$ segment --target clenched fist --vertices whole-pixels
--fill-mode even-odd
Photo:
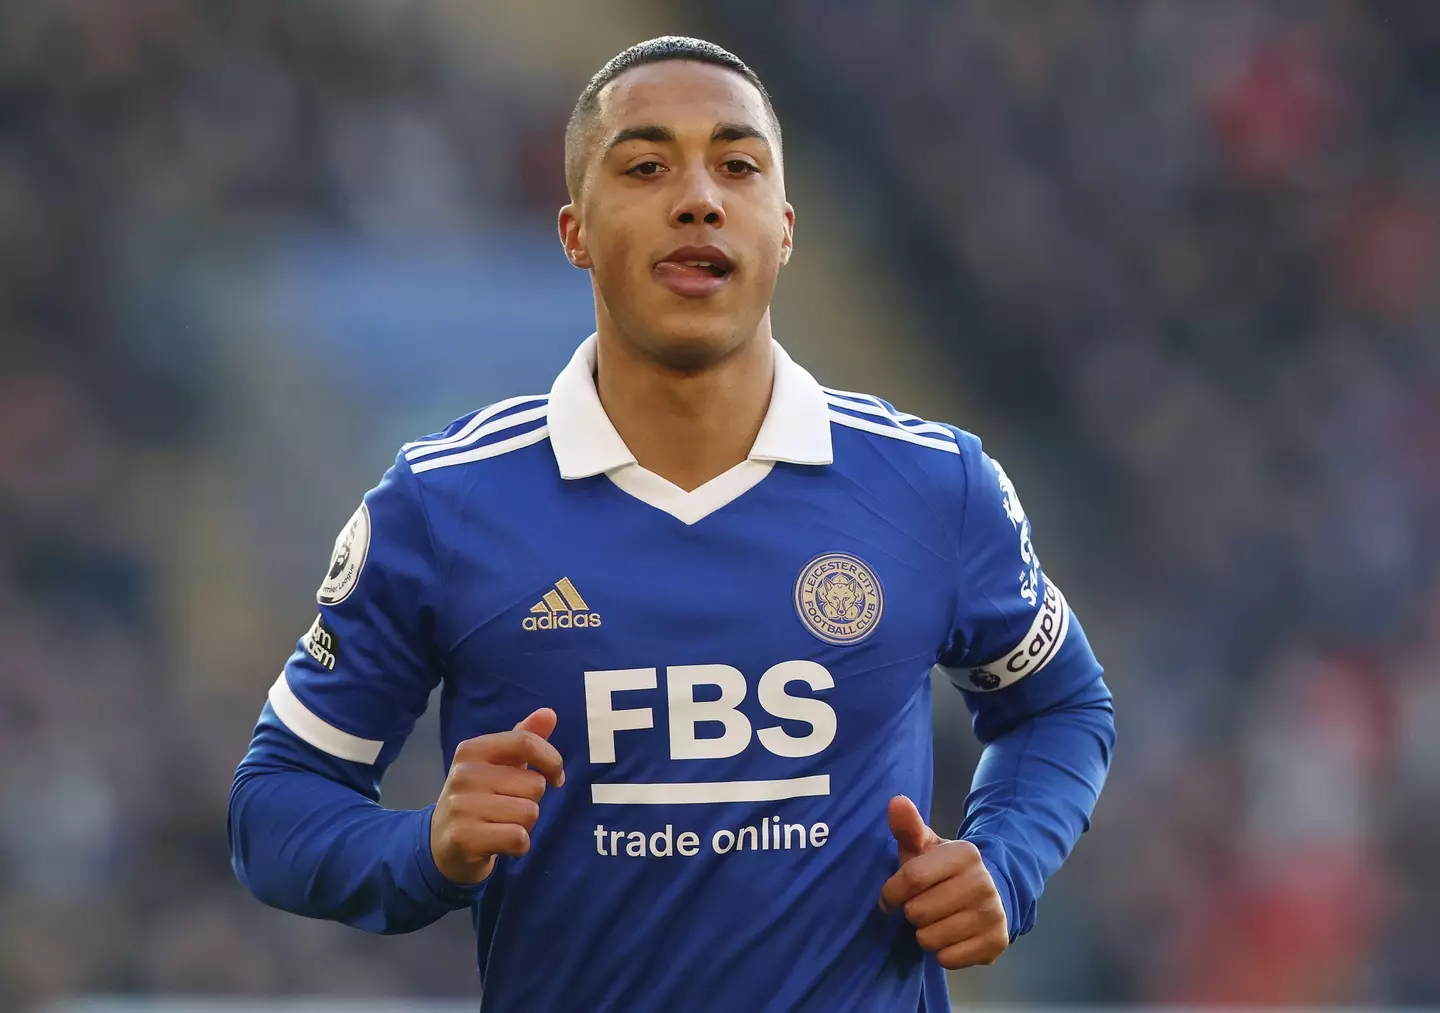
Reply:
[[[1001,898],[977,848],[968,841],[944,840],[926,825],[912,801],[904,796],[893,797],[888,806],[888,823],[899,846],[900,868],[883,886],[879,905],[886,913],[903,908],[906,917],[916,928],[916,938],[923,949],[936,953],[939,963],[948,970],[993,963],[1008,946],[1008,925]]]
[[[554,709],[537,709],[509,731],[478,736],[460,743],[432,817],[431,848],[436,867],[449,881],[459,884],[477,884],[492,873],[497,855],[523,856],[530,848],[530,834],[539,816],[539,804],[549,784],[559,788],[564,782],[563,761],[558,751],[548,740],[558,720]]]

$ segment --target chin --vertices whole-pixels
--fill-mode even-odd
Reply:
[[[659,363],[671,369],[682,372],[693,372],[707,368],[731,355],[745,343],[746,335],[731,321],[716,321],[697,320],[691,315],[675,321],[659,321],[647,329],[643,343],[646,354]]]

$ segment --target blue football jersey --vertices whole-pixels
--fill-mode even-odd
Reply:
[[[318,615],[273,684],[230,817],[237,871],[269,902],[383,931],[406,931],[457,907],[474,906],[484,1010],[948,1010],[943,973],[902,917],[878,910],[879,888],[898,868],[885,805],[897,793],[930,811],[932,765],[930,672],[941,665],[964,695],[982,741],[1012,745],[983,761],[962,834],[979,845],[1004,900],[1012,936],[1029,928],[1040,887],[1087,824],[1110,754],[1109,695],[1077,619],[1038,561],[1015,487],[971,434],[909,415],[874,397],[823,388],[776,345],[772,404],[748,460],[688,493],[639,465],[606,417],[594,386],[595,338],[589,339],[545,395],[504,400],[407,446],[342,530],[320,590]],[[503,859],[479,888],[444,883],[428,854],[428,814],[383,814],[393,859],[361,859],[361,834],[382,778],[438,684],[445,763],[464,739],[509,728],[539,706],[555,708],[567,783],[546,793],[528,855]],[[317,773],[363,798],[360,810],[340,801],[292,835],[278,797],[258,794],[262,773]],[[1034,758],[1014,731],[1077,703],[1105,715],[1056,739],[1062,757]],[[1023,764],[1066,770],[1053,792],[1026,810]]]

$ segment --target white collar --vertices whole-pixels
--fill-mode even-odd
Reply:
[[[604,411],[594,383],[597,336],[592,334],[579,348],[551,387],[547,416],[550,441],[562,478],[569,480],[610,473],[637,463]],[[805,465],[827,465],[833,462],[829,412],[826,394],[810,373],[793,361],[778,343],[773,342],[774,379],[768,411],[747,459],[752,462],[783,462]]]

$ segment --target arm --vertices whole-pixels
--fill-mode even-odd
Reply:
[[[1088,640],[1060,590],[1043,571],[1030,539],[1030,523],[1008,478],[971,437],[965,441],[966,491],[960,538],[961,593],[953,640],[941,668],[964,693],[976,733],[985,746],[975,773],[959,837],[976,845],[1003,901],[1010,940],[1034,927],[1038,900],[1049,877],[1059,868],[1086,829],[1105,779],[1115,739],[1112,699]]]
[[[249,750],[236,773],[228,806],[232,864],[239,879],[264,903],[302,915],[335,920],[375,932],[409,932],[473,902],[481,887],[450,884],[437,870],[429,843],[433,806],[416,812],[389,811],[378,804],[380,782],[437,684],[439,666],[432,654],[436,563],[427,520],[412,473],[402,458],[369,495],[338,539],[327,576],[318,596],[320,613],[271,690]]]
[[[471,905],[484,887],[450,883],[436,868],[430,844],[433,805],[417,811],[392,811],[378,805],[378,792],[360,786],[372,773],[362,765],[333,757],[298,739],[276,716],[272,705],[266,704],[249,751],[237,770],[229,802],[229,829],[232,864],[239,879],[261,902],[296,914],[337,921],[372,932],[399,933],[421,928],[452,910]]]
[[[1089,829],[1090,817],[1104,783],[1115,738],[1111,693],[1098,677],[1049,711],[1037,712],[987,741],[975,773],[959,837],[977,845],[1004,904],[1010,940],[1034,927],[1038,900],[1049,877],[1058,870],[1083,832]]]
[[[964,693],[977,735],[985,745],[957,840],[945,840],[928,827],[911,800],[900,796],[890,801],[888,821],[899,846],[900,868],[881,890],[882,909],[903,908],[920,944],[949,969],[992,963],[1016,937],[1034,926],[1037,901],[1048,878],[1057,870],[1086,829],[1107,772],[1115,735],[1111,699],[1089,644],[1059,589],[1044,575],[1030,541],[1029,523],[1006,475],[967,434],[959,433],[966,482],[958,546],[956,612],[949,643],[940,656],[941,668]]]

